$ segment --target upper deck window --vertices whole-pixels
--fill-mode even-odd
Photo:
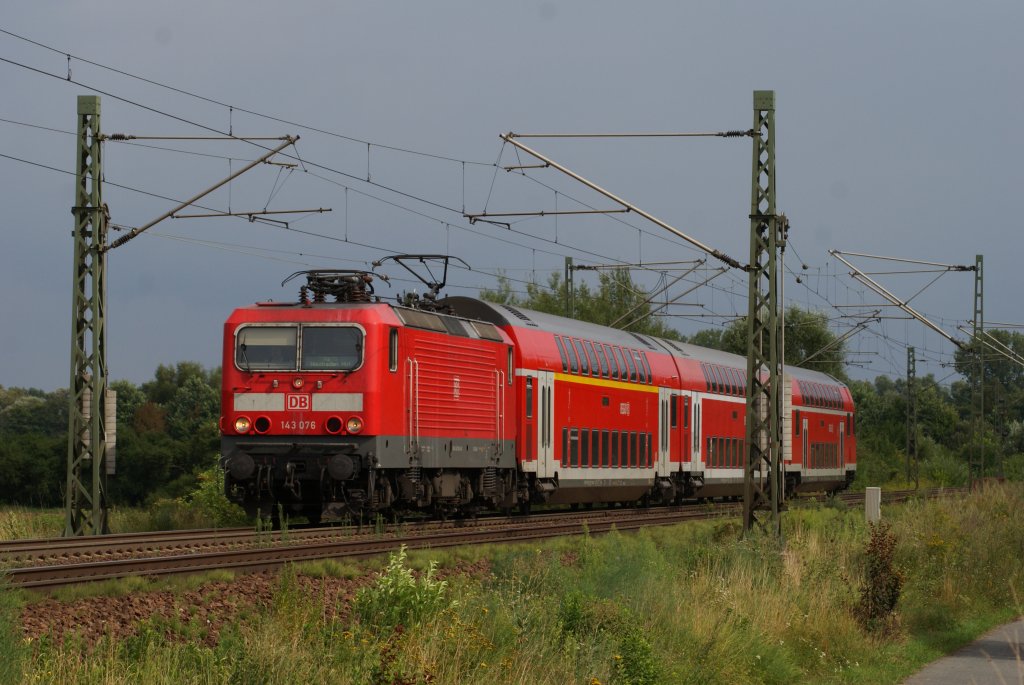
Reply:
[[[579,372],[579,364],[571,339],[564,339],[565,344],[569,359],[570,366],[569,367],[570,372],[575,374]]]
[[[599,362],[595,352],[593,344],[589,341],[583,341],[583,343],[590,361],[590,368],[592,372],[592,375],[597,376],[600,374]]]
[[[354,326],[302,326],[302,338],[301,371],[350,371],[359,367],[362,361],[363,343],[363,332]]]
[[[556,343],[561,360],[563,372],[567,372],[569,367],[568,364],[568,358],[562,340],[559,336],[555,336]]]
[[[583,375],[590,375],[590,368],[588,358],[582,343],[582,341],[573,339],[572,342],[574,345],[580,361],[580,373]]]
[[[610,366],[611,374],[611,378],[618,380],[620,376],[619,368],[614,350],[608,345],[603,345]]]
[[[609,365],[604,351],[600,343],[595,343],[594,346],[598,357],[600,369],[602,377],[607,378],[609,377]]]
[[[297,326],[247,326],[239,329],[236,334],[235,362],[238,367],[246,371],[295,370],[297,355]]]

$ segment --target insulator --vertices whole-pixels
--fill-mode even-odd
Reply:
[[[300,287],[299,300],[302,305],[309,305],[308,294],[308,287],[304,285]]]

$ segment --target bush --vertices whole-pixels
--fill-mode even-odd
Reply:
[[[206,518],[212,521],[215,526],[240,526],[249,523],[244,510],[238,505],[228,500],[224,493],[224,471],[218,466],[214,465],[210,468],[197,474],[198,488],[184,498],[185,502],[198,510]]]
[[[938,445],[928,447],[925,458],[922,460],[920,474],[922,478],[944,487],[959,486],[967,484],[969,472],[968,466],[964,461],[958,458],[948,450]]]
[[[900,595],[903,584],[903,574],[894,564],[897,541],[888,523],[882,522],[870,525],[870,537],[865,551],[867,564],[864,584],[860,592],[860,599],[854,610],[854,614],[863,627],[870,632],[890,632],[894,625],[894,614]]]
[[[365,623],[381,629],[392,629],[400,625],[408,627],[416,624],[431,614],[455,606],[455,602],[446,600],[447,581],[435,579],[436,562],[432,561],[424,574],[418,580],[406,563],[407,557],[406,548],[403,544],[397,553],[392,553],[384,570],[377,574],[375,584],[360,589],[355,598],[353,606],[356,615]]]

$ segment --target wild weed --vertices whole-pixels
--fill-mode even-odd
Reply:
[[[447,598],[447,581],[435,579],[436,564],[432,562],[426,571],[418,580],[406,563],[407,555],[406,548],[403,544],[397,553],[392,553],[384,570],[377,575],[374,584],[360,589],[356,595],[353,609],[362,622],[380,629],[391,629],[398,625],[408,626],[418,622],[430,614],[455,605],[455,601]]]

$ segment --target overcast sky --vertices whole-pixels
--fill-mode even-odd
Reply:
[[[4,207],[0,256],[0,385],[54,389],[69,384],[73,176],[8,158],[73,172],[76,122],[76,95],[101,94],[103,132],[139,135],[298,135],[299,168],[261,166],[201,202],[207,209],[240,211],[332,208],[330,214],[282,215],[286,227],[232,218],[170,220],[108,254],[110,376],[142,383],[160,364],[192,359],[210,367],[220,364],[222,322],[234,307],[264,299],[293,300],[297,285],[279,286],[288,273],[307,268],[357,268],[390,253],[450,252],[474,268],[451,273],[449,294],[474,294],[503,271],[517,287],[561,269],[568,254],[579,264],[696,260],[703,255],[635,215],[532,218],[506,228],[466,222],[466,212],[612,208],[612,203],[552,170],[529,170],[527,178],[494,167],[519,163],[497,137],[504,132],[714,131],[751,128],[753,90],[776,90],[778,203],[793,225],[786,265],[803,278],[786,278],[787,301],[827,312],[839,334],[851,327],[849,304],[878,303],[827,252],[829,248],[963,265],[984,254],[987,321],[1022,323],[1019,220],[1024,157],[1023,2],[650,2],[195,2],[151,3],[91,0],[7,3],[0,28],[46,47],[0,33],[0,148]],[[744,261],[748,259],[751,141],[714,139],[524,141],[701,241]],[[149,141],[104,145],[105,199],[117,226],[142,226],[174,205],[137,190],[183,201],[263,153],[255,144],[216,141]],[[903,375],[908,343],[925,359],[917,369],[949,380],[952,345],[917,323],[889,319],[850,340],[854,376]],[[683,298],[668,321],[685,333],[720,325],[746,310],[746,278],[734,272]],[[946,274],[911,302],[952,334],[972,317],[972,274]],[[876,277],[901,297],[911,297],[938,273]],[[394,296],[415,284],[397,280],[378,292]],[[663,276],[647,270],[635,278],[652,289]],[[702,281],[717,264],[711,259],[687,279]],[[867,271],[902,268],[859,260]]]

